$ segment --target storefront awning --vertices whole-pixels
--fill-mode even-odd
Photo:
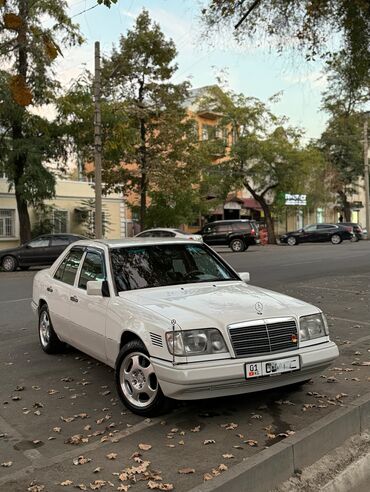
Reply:
[[[250,209],[258,210],[262,210],[262,208],[258,201],[253,198],[247,198],[243,200],[243,208]]]

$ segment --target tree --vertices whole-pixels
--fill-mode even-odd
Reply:
[[[82,43],[82,38],[77,27],[67,15],[67,3],[63,0],[0,0],[0,62],[4,68],[0,73],[0,134],[1,150],[0,159],[8,178],[10,186],[14,187],[20,224],[20,239],[22,243],[30,239],[31,233],[28,205],[35,205],[54,195],[54,176],[45,166],[49,160],[56,160],[64,154],[63,146],[58,137],[58,130],[55,124],[35,114],[34,109],[53,102],[59,86],[53,67],[54,60],[62,53],[62,48]],[[112,0],[99,0],[98,3],[110,4]]]
[[[208,28],[225,26],[232,30],[241,44],[248,38],[256,45],[259,41],[267,39],[276,46],[278,51],[281,52],[294,46],[300,51],[306,52],[306,60],[322,58],[330,64],[338,57],[345,58],[352,71],[351,82],[354,88],[364,86],[370,71],[370,1],[362,0],[253,0],[236,2],[232,0],[209,0],[208,5],[203,11],[204,18]]]
[[[351,82],[352,72],[345,59],[338,58],[328,71],[328,86],[323,95],[323,109],[330,115],[326,127],[319,140],[318,144],[324,153],[331,169],[331,188],[336,193],[346,221],[351,221],[351,208],[350,195],[358,191],[359,179],[363,174],[363,150],[362,146],[363,118],[361,111],[363,104],[368,100],[370,89],[370,82],[367,86],[354,88]],[[370,73],[367,80],[370,81]]]
[[[102,128],[103,180],[106,186],[105,192],[121,192],[127,196],[139,196],[140,223],[143,229],[147,224],[148,193],[157,205],[164,203],[163,198],[178,195],[180,189],[187,190],[188,197],[196,196],[191,191],[191,185],[199,181],[199,176],[211,163],[211,157],[207,150],[209,146],[198,141],[198,135],[193,121],[188,118],[184,105],[188,90],[187,83],[175,84],[170,81],[177,68],[173,61],[176,55],[176,49],[172,40],[166,40],[158,24],[152,22],[147,11],[143,10],[136,20],[134,28],[121,37],[118,48],[114,48],[111,55],[103,60],[102,69]],[[65,125],[65,133],[70,136],[70,142],[81,152],[85,160],[92,161],[93,150],[92,146],[93,138],[91,119],[93,103],[91,94],[92,76],[87,72],[58,103],[59,122]],[[153,221],[153,212],[148,222]]]
[[[310,147],[304,148],[300,142],[302,134],[300,130],[288,126],[284,118],[279,118],[274,115],[266,104],[255,98],[246,97],[242,94],[226,93],[221,97],[215,91],[214,96],[214,103],[223,115],[223,125],[231,125],[234,141],[231,150],[229,167],[224,170],[235,177],[235,188],[245,187],[261,206],[265,216],[270,244],[276,243],[273,215],[273,208],[275,197],[282,193],[303,193],[307,190],[309,181],[308,177],[321,167],[323,163],[321,156],[317,150]]]

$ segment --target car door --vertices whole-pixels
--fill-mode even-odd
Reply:
[[[203,239],[206,244],[212,245],[216,244],[216,226],[211,224],[210,224],[206,226],[205,226],[202,232]]]
[[[50,261],[48,261],[48,250],[50,242],[49,236],[40,236],[24,245],[19,255],[20,264],[26,266],[40,266],[50,264]]]
[[[71,242],[69,237],[65,236],[51,236],[49,251],[49,255],[50,263],[53,263],[61,254],[70,243]]]
[[[301,233],[299,238],[300,242],[313,242],[317,241],[317,226],[318,225],[314,224],[308,226],[303,229]]]
[[[87,250],[83,259],[75,284],[72,289],[70,308],[70,317],[72,325],[71,342],[74,346],[94,357],[102,361],[106,361],[105,328],[106,330],[106,313],[110,298],[106,297],[87,295],[87,281],[103,281],[107,279],[104,251],[96,248]]]
[[[335,233],[336,228],[332,225],[328,224],[318,224],[317,229],[318,241],[329,241],[334,231]]]
[[[73,294],[72,286],[74,285],[76,274],[79,268],[82,257],[84,253],[84,248],[80,247],[73,247],[63,259],[51,279],[50,284],[46,286],[47,294],[47,302],[54,329],[60,338],[64,341],[71,343],[72,339],[72,333],[70,317],[71,297]]]
[[[231,233],[232,229],[232,228],[230,224],[217,224],[216,227],[215,236],[215,240],[214,244],[221,245],[229,244],[228,243],[228,236],[230,231]]]

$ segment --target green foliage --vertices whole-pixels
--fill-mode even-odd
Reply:
[[[370,70],[370,2],[366,0],[262,0],[237,2],[233,0],[209,0],[207,8],[203,9],[203,15],[207,28],[218,28],[222,25],[226,25],[229,31],[233,30],[240,43],[250,40],[255,46],[267,39],[281,52],[294,46],[300,52],[305,52],[307,60],[322,58],[330,64],[338,57],[345,58],[352,72],[351,83],[353,87],[365,86]],[[249,13],[238,29],[234,30],[234,26],[247,13],[249,8]]]
[[[82,234],[89,238],[95,238],[95,199],[86,199],[81,201],[81,206],[79,212],[79,223],[82,228]],[[107,232],[111,230],[110,226],[111,224],[109,212],[107,212],[106,208],[103,204],[102,209],[102,229],[103,237],[105,237]]]
[[[164,197],[169,193],[176,195],[187,189],[188,198],[196,196],[191,190],[191,185],[200,181],[200,176],[211,164],[210,143],[198,143],[198,135],[194,128],[194,122],[187,117],[184,103],[188,93],[188,84],[172,84],[171,79],[177,68],[175,63],[176,49],[172,40],[166,40],[158,25],[152,22],[147,11],[143,10],[132,29],[121,37],[117,48],[113,48],[111,55],[102,61],[102,99],[101,104],[102,124],[103,181],[106,186],[105,193],[116,192],[140,197],[140,219],[142,227],[147,226],[146,215],[149,195],[160,208]],[[78,149],[83,158],[91,161],[93,156],[93,129],[90,118],[93,113],[92,88],[92,76],[87,72],[58,103],[59,121],[64,127],[68,142]],[[157,214],[152,207],[151,217],[147,219],[152,223]]]
[[[49,234],[53,232],[54,227],[53,218],[53,212],[56,208],[42,203],[34,207],[34,214],[35,216],[34,225],[31,232],[32,238],[45,234]]]

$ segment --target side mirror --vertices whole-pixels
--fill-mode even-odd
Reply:
[[[239,276],[243,282],[248,283],[250,282],[250,273],[248,272],[238,272]]]
[[[103,286],[101,281],[88,281],[86,285],[87,289],[87,295],[95,296],[99,296],[102,297],[103,295],[102,288]]]

